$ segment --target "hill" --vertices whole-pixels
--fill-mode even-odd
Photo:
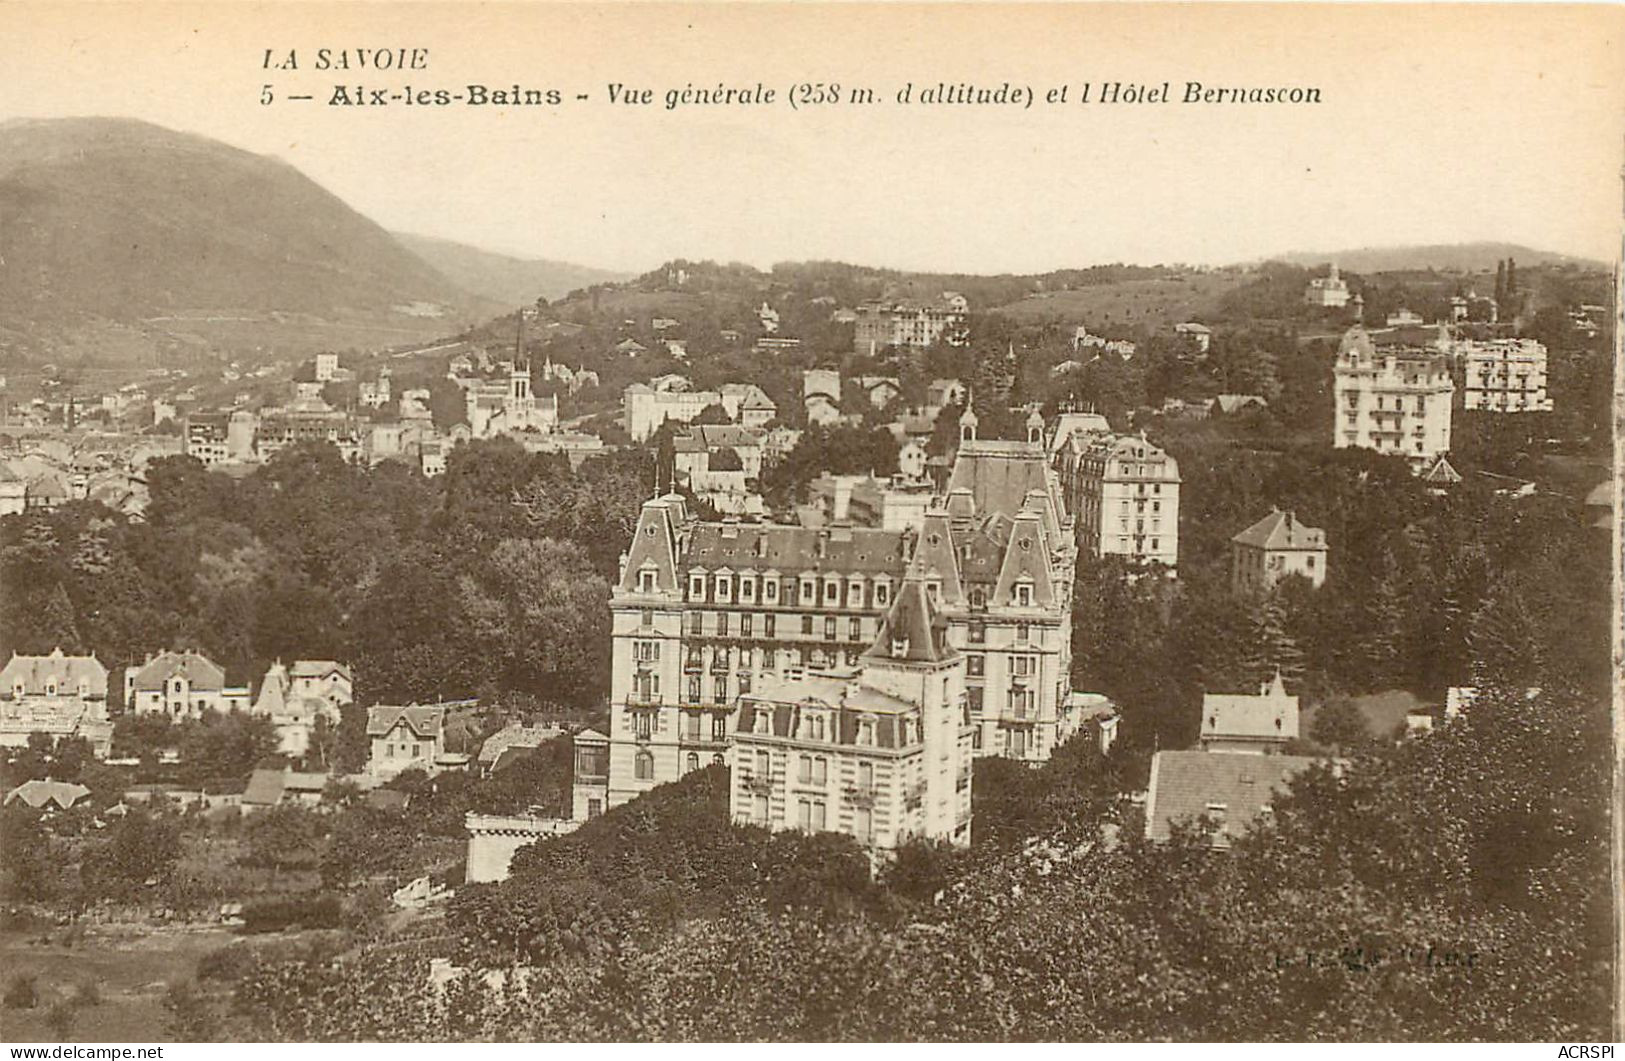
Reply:
[[[11,120],[0,129],[0,295],[0,354],[52,350],[54,357],[139,359],[144,352],[158,362],[191,349],[249,354],[337,345],[402,342],[445,333],[496,308],[453,283],[384,230],[286,163],[210,140],[129,119]],[[104,333],[133,329],[140,338],[108,345]]]
[[[464,290],[494,301],[515,306],[529,304],[539,297],[553,300],[594,284],[628,280],[630,275],[553,260],[520,258],[489,251],[452,241],[406,233],[394,233],[395,239],[440,273]]]
[[[1450,272],[1493,273],[1501,259],[1514,258],[1520,267],[1570,264],[1589,269],[1607,269],[1603,263],[1539,250],[1516,244],[1497,242],[1475,242],[1443,245],[1373,247],[1328,252],[1297,252],[1272,256],[1271,260],[1312,267],[1334,261],[1342,270],[1360,273],[1437,270]]]
[[[1084,324],[1116,334],[1138,326],[1153,331],[1164,330],[1179,322],[1213,316],[1225,294],[1239,286],[1245,278],[1236,270],[1204,273],[1173,274],[1155,279],[1131,279],[1061,290],[1035,292],[1018,301],[998,307],[997,312],[1022,324]]]

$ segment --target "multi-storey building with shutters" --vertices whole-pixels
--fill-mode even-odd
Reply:
[[[1452,351],[1462,359],[1464,380],[1464,405],[1465,409],[1503,412],[1550,412],[1554,407],[1547,389],[1548,359],[1546,346],[1533,339],[1502,339],[1486,341],[1463,340],[1453,344]]]
[[[1177,573],[1179,536],[1179,501],[1181,478],[1177,461],[1143,436],[1096,435],[1067,442],[1057,458],[1067,478],[1067,500],[1077,514],[1082,548],[1096,559],[1116,555],[1138,565],[1161,564],[1171,573]]]
[[[964,655],[948,643],[946,617],[938,610],[917,566],[913,565],[858,667],[848,671],[784,676],[740,697],[735,723],[730,809],[734,821],[779,830],[844,832],[879,856],[912,838],[946,840],[962,846],[970,843],[973,732],[964,691]]]
[[[1079,725],[1070,715],[1071,598],[1077,550],[1057,477],[1047,463],[1041,428],[1026,441],[977,441],[973,422],[968,425],[945,492],[927,512],[919,529],[889,530],[838,525],[822,528],[696,519],[675,494],[646,501],[612,596],[612,707],[609,733],[577,735],[576,817],[609,807],[728,756],[737,701],[766,681],[857,666],[908,573],[917,574],[946,625],[948,643],[965,656],[965,689],[973,751],[1041,762]]]
[[[1393,347],[1377,350],[1366,330],[1355,326],[1343,336],[1334,366],[1334,404],[1333,443],[1336,448],[1359,447],[1406,458],[1415,474],[1423,472],[1450,449],[1451,409],[1454,390],[1447,356],[1431,348]]]

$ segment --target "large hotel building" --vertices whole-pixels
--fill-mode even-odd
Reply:
[[[837,525],[825,528],[696,519],[678,495],[646,501],[612,596],[613,648],[610,733],[585,732],[576,737],[574,817],[587,818],[729,755],[739,700],[767,684],[859,666],[908,576],[921,582],[945,628],[946,643],[964,657],[966,716],[973,753],[1041,762],[1081,724],[1071,693],[1071,602],[1076,559],[1073,523],[1038,429],[1025,442],[977,440],[973,422],[967,426],[944,493],[935,499],[918,528],[891,530]]]

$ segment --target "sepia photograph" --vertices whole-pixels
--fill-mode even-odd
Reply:
[[[1620,264],[1625,238],[1625,8],[1563,4],[327,2],[156,3],[21,0],[0,5],[0,1031],[12,1058],[192,1058],[214,1043],[1543,1043],[1542,1058],[1612,1058],[1622,1023],[1619,416]]]

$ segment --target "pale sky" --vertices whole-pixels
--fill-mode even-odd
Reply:
[[[1115,261],[1225,263],[1290,251],[1496,239],[1611,261],[1619,255],[1625,116],[1625,20],[1618,9],[1557,6],[1077,6],[425,4],[0,5],[0,118],[129,115],[284,159],[381,224],[504,251],[637,272],[674,257],[752,262],[823,258],[927,271],[1026,272]],[[562,89],[563,107],[334,108],[325,101],[336,83],[459,90],[471,83]],[[1080,86],[1110,81],[1209,86],[1318,86],[1320,105],[1078,104]],[[897,89],[943,82],[1031,86],[1040,98],[1031,109],[895,104]],[[425,71],[315,71],[316,48],[428,48]],[[770,105],[663,109],[664,90],[719,83],[776,89]],[[794,82],[867,86],[888,103],[790,109],[783,100]],[[655,107],[612,106],[604,97],[611,81],[657,90]],[[299,72],[262,70],[266,49],[299,51]],[[1065,84],[1071,102],[1048,106],[1044,93]],[[277,101],[258,104],[266,82]]]

